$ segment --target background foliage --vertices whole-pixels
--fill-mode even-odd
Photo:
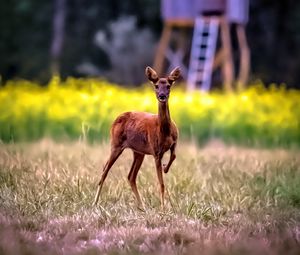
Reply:
[[[111,69],[112,64],[110,56],[95,43],[95,36],[99,30],[111,37],[110,24],[123,16],[132,16],[136,18],[136,31],[147,29],[151,31],[157,42],[161,32],[160,7],[160,0],[126,0],[122,1],[112,0],[91,0],[87,1],[77,0],[66,0],[66,18],[64,44],[61,59],[61,72],[63,77],[83,75],[79,67],[87,63],[100,70],[102,74]],[[44,83],[50,79],[50,47],[53,35],[52,26],[54,14],[54,1],[24,0],[0,1],[0,73],[4,81],[16,77],[22,77],[30,80],[34,79]],[[286,82],[290,86],[299,87],[300,79],[298,68],[300,64],[300,17],[300,2],[293,0],[280,1],[260,0],[250,0],[250,21],[247,28],[247,32],[252,53],[252,73],[254,78],[258,77],[263,80],[265,84]],[[149,45],[147,40],[143,40],[145,43],[143,52],[149,51]],[[152,64],[153,58],[147,58],[148,64]],[[126,65],[131,65],[130,61],[137,59],[133,57]],[[124,40],[127,44],[131,41]]]
[[[46,87],[42,87],[38,84],[26,81],[11,81],[0,89],[0,137],[4,142],[13,141],[35,140],[47,136],[57,139],[86,139],[92,142],[107,139],[112,121],[122,112],[136,110],[157,113],[157,101],[153,92],[148,84],[142,89],[125,89],[101,80],[93,79],[81,79],[69,78],[63,83],[58,77],[54,77]],[[283,86],[278,88],[273,86],[266,90],[263,85],[258,83],[240,94],[223,94],[216,92],[209,94],[201,94],[196,92],[188,94],[179,88],[173,90],[170,99],[170,107],[171,115],[180,129],[181,138],[197,140],[200,144],[211,138],[220,138],[227,142],[247,145],[268,146],[287,146],[300,145],[300,92],[293,90],[286,90]]]

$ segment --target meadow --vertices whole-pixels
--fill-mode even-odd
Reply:
[[[44,137],[50,137],[56,141],[84,139],[91,143],[107,140],[111,123],[123,111],[147,111],[157,113],[157,101],[149,83],[140,88],[132,88],[126,89],[102,80],[92,79],[78,79],[72,78],[62,81],[57,77],[53,78],[46,87],[32,82],[20,80],[9,81],[0,88],[0,139],[5,142],[17,142],[38,140]],[[171,115],[179,127],[181,138],[185,140],[196,140],[199,144],[203,144],[213,138],[218,138],[229,144],[236,144],[260,147],[300,147],[300,92],[295,90],[289,90],[282,86],[277,87],[273,84],[267,89],[258,81],[245,91],[237,94],[225,94],[217,91],[207,94],[201,94],[200,92],[186,93],[180,84],[176,84],[172,90],[170,100],[170,109]]]
[[[0,254],[8,255],[17,254],[109,254],[188,254],[300,254],[300,92],[287,89],[283,86],[266,88],[258,82],[243,92],[227,94],[216,91],[205,95],[198,92],[186,93],[179,83],[172,91],[169,104],[172,117],[177,124],[180,134],[177,157],[168,174],[164,174],[166,189],[166,205],[164,210],[160,209],[159,190],[153,159],[147,155],[138,176],[137,183],[144,205],[143,211],[137,208],[127,177],[132,160],[132,152],[125,150],[108,175],[98,205],[93,208],[92,204],[101,172],[110,151],[108,140],[109,128],[116,116],[122,112],[131,110],[157,112],[157,102],[149,84],[139,88],[123,88],[102,80],[69,78],[62,82],[58,77],[54,77],[47,86],[21,80],[9,81],[0,88]],[[164,161],[170,156],[166,153]]]
[[[144,211],[138,209],[127,181],[127,176],[132,159],[131,151],[125,151],[109,173],[100,198],[100,203],[94,208],[92,204],[101,171],[109,152],[109,144],[105,143],[92,145],[81,141],[66,143],[57,143],[47,139],[32,143],[0,144],[0,253],[5,254],[147,254],[299,254],[300,246],[300,151],[294,150],[274,149],[270,150],[228,146],[217,139],[200,148],[197,144],[181,142],[178,147],[178,156],[169,173],[164,175],[167,190],[166,205],[163,211],[160,207],[158,183],[152,158],[147,156],[140,171],[137,182],[144,204]]]

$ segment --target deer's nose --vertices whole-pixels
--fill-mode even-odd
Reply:
[[[161,94],[157,97],[161,100],[166,100],[166,96],[163,94]]]

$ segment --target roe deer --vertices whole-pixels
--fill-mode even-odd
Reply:
[[[136,177],[146,154],[154,156],[157,174],[160,186],[160,196],[162,209],[164,206],[164,184],[162,170],[167,173],[172,163],[176,159],[175,150],[177,141],[178,133],[177,127],[170,117],[168,102],[171,87],[180,75],[180,69],[177,67],[171,72],[167,78],[159,78],[157,74],[151,67],[146,67],[145,74],[154,86],[156,97],[158,101],[158,114],[152,114],[144,112],[126,112],[118,116],[111,126],[111,153],[109,158],[104,167],[102,175],[95,198],[94,205],[96,205],[104,182],[110,169],[125,148],[130,148],[133,152],[134,159],[128,177],[129,183],[138,203],[138,207],[142,207],[142,202],[136,184]],[[170,158],[167,166],[162,166],[162,160],[164,153],[170,149]]]

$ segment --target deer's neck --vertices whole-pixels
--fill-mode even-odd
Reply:
[[[168,104],[168,102],[163,102],[165,103],[159,102],[158,120],[159,122],[160,131],[162,135],[168,135],[170,134],[171,126],[171,121],[169,109]]]

